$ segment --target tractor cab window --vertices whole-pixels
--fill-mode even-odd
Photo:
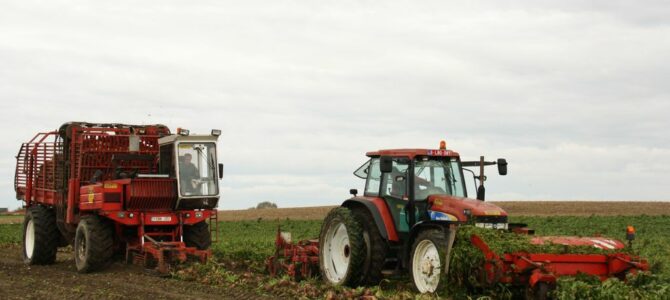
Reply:
[[[425,200],[428,196],[437,194],[458,196],[459,197],[465,197],[464,187],[464,183],[462,179],[459,164],[457,160],[452,158],[440,159],[434,159],[426,157],[418,160],[415,165],[415,200]]]
[[[380,187],[381,175],[380,165],[379,162],[379,158],[373,158],[365,164],[355,172],[356,176],[362,175],[360,176],[366,175],[362,178],[367,178],[366,183],[365,196],[378,196]],[[361,169],[365,169],[365,172],[361,171]]]
[[[387,196],[398,199],[408,200],[407,177],[408,179],[409,162],[401,162],[394,160],[392,167],[392,171],[383,175],[382,186],[382,196]]]
[[[180,192],[182,196],[213,196],[218,194],[218,189],[216,165],[216,149],[214,143],[179,143],[178,148],[179,184]]]

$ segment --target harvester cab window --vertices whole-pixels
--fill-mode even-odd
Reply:
[[[381,176],[380,163],[379,158],[374,158],[364,165],[364,166],[368,165],[369,170],[365,172],[370,174],[367,175],[365,194],[367,196],[378,196],[380,187]],[[359,172],[360,168],[358,169],[355,174]]]
[[[178,147],[179,179],[179,185],[181,196],[209,196],[218,194],[218,189],[216,165],[216,149],[214,143],[180,143]]]
[[[169,177],[174,178],[176,174],[175,173],[175,169],[173,163],[174,159],[173,155],[174,151],[174,145],[172,144],[160,145],[159,160],[159,174],[169,175]]]

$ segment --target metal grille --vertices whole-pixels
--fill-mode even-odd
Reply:
[[[131,210],[170,210],[174,209],[176,202],[176,180],[172,179],[159,179],[139,178],[132,181],[129,188],[130,189],[128,197],[126,201],[126,209]]]
[[[147,135],[135,136],[139,141],[139,146],[136,150],[132,148],[129,141],[131,135],[122,130],[109,128],[103,129],[76,128],[74,136],[71,157],[72,170],[75,170],[75,177],[80,179],[80,183],[85,184],[89,183],[98,171],[102,172],[101,180],[116,179],[115,173],[117,169],[134,172],[142,174],[153,173],[157,172],[157,160],[141,161],[126,160],[114,161],[113,159],[115,155],[131,154],[139,154],[156,156],[159,148],[157,135]]]
[[[57,190],[62,190],[65,176],[63,161],[63,151],[61,139],[55,132],[37,134],[32,140],[22,145],[16,158],[17,162],[15,172],[14,186],[17,194],[17,199],[25,199],[27,193],[30,188],[31,198],[42,200],[46,199],[52,201]]]

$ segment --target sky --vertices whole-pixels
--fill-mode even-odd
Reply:
[[[281,207],[336,205],[348,197],[349,188],[363,189],[364,182],[351,173],[366,161],[365,152],[388,148],[437,148],[442,139],[465,160],[505,157],[509,163],[509,176],[497,176],[492,169],[487,184],[487,200],[670,200],[666,177],[670,172],[670,17],[669,1],[157,1],[50,1],[7,0],[0,2],[0,125],[5,136],[0,148],[0,207],[17,208],[13,183],[17,149],[37,132],[52,130],[69,121],[110,122],[137,124],[163,123],[174,130],[181,126],[195,133],[208,133],[213,128],[221,129],[219,156],[225,167],[220,209],[245,209],[267,200]]]

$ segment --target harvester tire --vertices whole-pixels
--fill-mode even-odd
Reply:
[[[56,225],[56,216],[54,210],[41,206],[37,205],[29,208],[26,211],[23,224],[23,258],[25,263],[29,265],[41,265],[52,264],[55,262],[58,244],[61,235]]]
[[[114,243],[113,228],[110,223],[98,216],[83,216],[77,227],[74,244],[74,254],[77,271],[81,273],[87,273],[101,269],[108,265],[112,256],[114,251],[113,246]]]
[[[436,229],[427,229],[419,233],[412,246],[409,263],[410,276],[415,289],[421,293],[432,293],[440,290],[446,284],[446,280],[445,276],[446,272],[445,268],[447,259],[446,254],[448,242],[443,231]]]
[[[319,264],[321,275],[328,284],[335,286],[346,286],[355,287],[360,284],[363,264],[365,263],[366,256],[366,252],[362,226],[349,209],[344,207],[339,207],[330,211],[324,220],[321,228],[319,254]]]
[[[183,239],[186,246],[191,247],[195,247],[199,250],[204,250],[208,249],[211,245],[211,234],[209,228],[209,226],[206,221],[202,221],[193,225],[187,226],[183,226]]]
[[[363,235],[366,248],[365,259],[361,276],[361,284],[376,285],[382,280],[382,271],[388,250],[388,246],[386,242],[382,237],[372,216],[369,211],[361,208],[353,210],[354,215],[363,228]]]

